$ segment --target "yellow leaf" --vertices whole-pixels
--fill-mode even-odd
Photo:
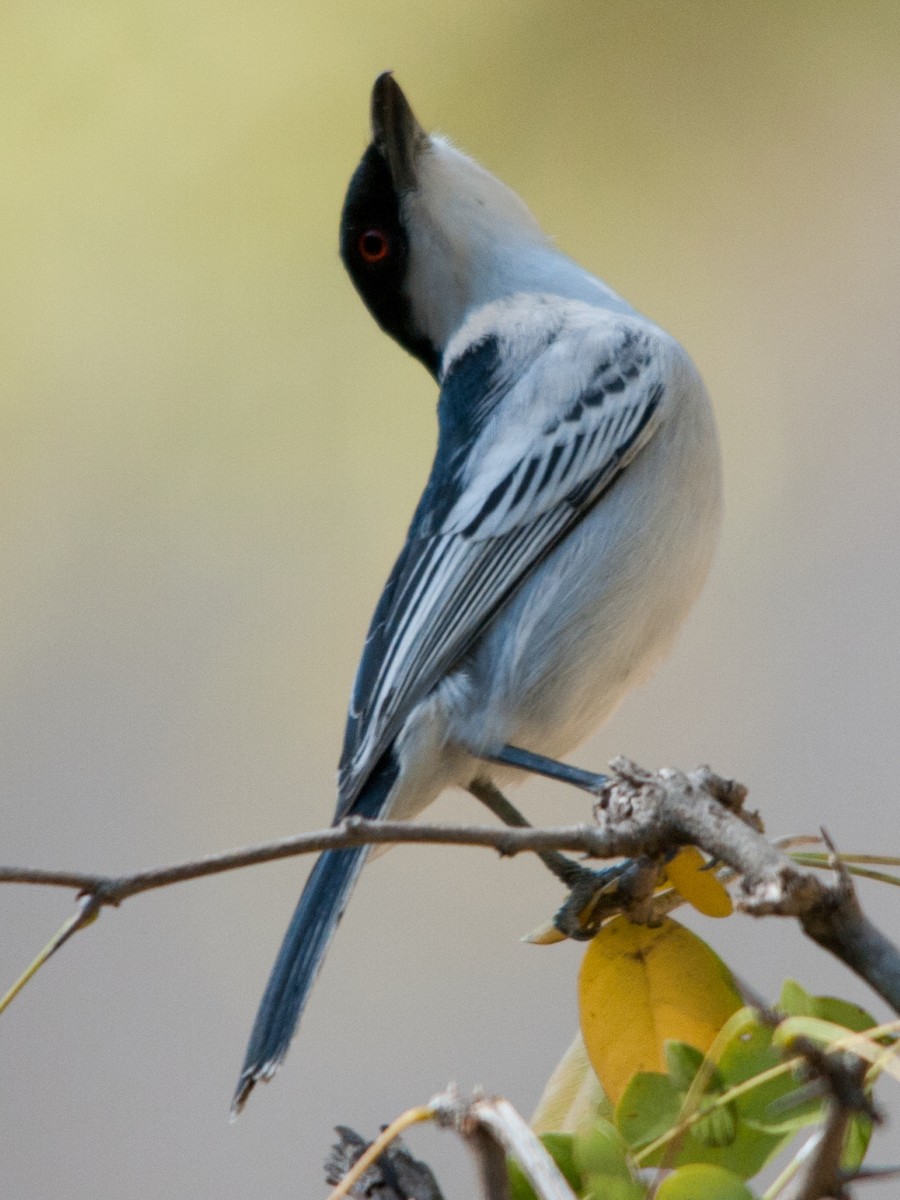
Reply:
[[[684,1041],[705,1054],[724,1022],[743,1004],[727,967],[701,939],[669,918],[656,928],[631,924],[624,916],[607,923],[589,945],[580,971],[579,994],[581,1028],[588,1055],[607,1095],[616,1104],[634,1075],[639,1071],[666,1072],[664,1046],[667,1040]]]
[[[576,1134],[593,1125],[605,1106],[610,1111],[599,1082],[587,1054],[580,1031],[550,1077],[530,1123],[535,1133],[564,1132]]]
[[[675,888],[684,899],[704,915],[717,918],[729,916],[734,911],[730,894],[712,871],[707,869],[706,860],[696,847],[684,846],[666,866],[666,874]]]

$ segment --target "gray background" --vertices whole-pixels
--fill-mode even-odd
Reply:
[[[3,860],[118,872],[324,825],[329,820],[345,704],[364,629],[429,466],[434,440],[434,385],[373,326],[342,274],[334,246],[342,191],[366,139],[367,95],[376,72],[394,66],[424,123],[444,130],[522,193],[560,244],[683,340],[701,367],[719,412],[728,506],[715,572],[671,660],[576,757],[594,767],[620,751],[650,765],[708,762],[746,781],[773,834],[828,828],[843,849],[900,852],[894,793],[898,688],[900,276],[900,17],[895,3],[475,3],[217,3],[78,0],[68,6],[11,0],[0,15],[0,362],[0,549],[0,784]],[[367,869],[282,1076],[230,1127],[226,1111],[257,998],[307,867],[295,861],[172,889],[108,913],[45,969],[0,1021],[4,1195],[19,1198],[317,1196],[331,1125],[343,1120],[366,1132],[453,1080],[502,1092],[528,1112],[574,1029],[578,947],[532,948],[517,939],[552,912],[560,892],[532,861],[499,862],[486,852],[400,848]],[[784,976],[885,1009],[786,923],[689,919],[762,994],[775,995]],[[10,982],[72,909],[65,892],[0,890],[0,974]],[[518,794],[536,820],[570,820],[585,812],[577,792],[534,783]],[[467,1163],[448,1137],[415,1135],[454,1198],[468,1194]],[[896,926],[897,895],[869,884],[864,903],[888,931]],[[433,811],[436,820],[478,818],[468,798],[448,795]]]

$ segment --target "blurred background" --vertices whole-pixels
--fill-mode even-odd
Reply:
[[[367,140],[368,93],[376,72],[393,67],[425,126],[440,128],[522,194],[562,246],[684,342],[702,369],[718,411],[726,470],[727,512],[715,571],[672,659],[576,757],[590,767],[623,752],[650,766],[711,764],[746,781],[773,834],[829,830],[843,850],[900,852],[895,795],[898,670],[900,371],[900,10],[892,0],[494,2],[361,2],[161,0],[7,0],[0,15],[0,364],[0,698],[2,858],[11,863],[120,872],[327,825],[347,696],[366,625],[431,462],[436,387],[372,324],[342,273],[335,246],[342,191]],[[366,870],[283,1073],[231,1127],[226,1112],[259,994],[308,865],[296,860],[147,895],[104,917],[55,958],[1,1020],[3,1192],[14,1198],[317,1197],[332,1125],[343,1121],[365,1133],[454,1080],[505,1093],[527,1113],[574,1030],[578,946],[531,948],[517,939],[553,912],[560,890],[533,861],[500,862],[485,852],[401,847]],[[687,918],[760,993],[774,997],[785,974],[884,1011],[884,1006],[787,923]],[[73,908],[68,893],[9,887],[0,891],[0,970],[5,988]],[[449,1137],[423,1132],[410,1138],[456,1200],[472,1193],[467,1161]],[[579,793],[534,782],[517,796],[536,821],[574,820],[586,811]],[[886,887],[862,886],[868,911],[895,931],[900,898]],[[434,820],[481,818],[462,795],[440,801]],[[898,1135],[899,1103],[876,1160],[888,1158]]]

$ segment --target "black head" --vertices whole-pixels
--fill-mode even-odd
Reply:
[[[437,373],[441,351],[417,328],[405,286],[409,257],[409,242],[402,215],[402,195],[413,187],[415,157],[427,140],[400,89],[389,73],[378,78],[372,96],[373,139],[351,179],[344,202],[340,231],[340,253],[344,264],[360,296],[379,325],[425,365],[432,374]]]

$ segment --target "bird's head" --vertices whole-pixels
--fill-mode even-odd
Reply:
[[[388,71],[375,80],[371,105],[372,140],[350,182],[342,211],[340,242],[342,259],[361,297],[380,326],[436,374],[446,344],[473,308],[528,285],[536,261],[550,253],[558,257],[525,204],[512,190],[440,136],[428,134],[418,122],[401,88]]]

